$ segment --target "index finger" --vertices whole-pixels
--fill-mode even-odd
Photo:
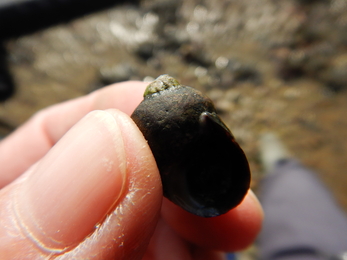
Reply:
[[[46,153],[71,127],[85,115],[91,111],[100,109],[117,108],[130,115],[143,98],[143,93],[147,83],[134,81],[132,82],[125,82],[112,85],[98,90],[88,95],[46,108],[36,114],[9,136],[0,142],[0,164],[2,167],[0,174],[0,188],[11,182],[46,154]]]

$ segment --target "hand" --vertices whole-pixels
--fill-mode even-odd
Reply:
[[[1,259],[46,259],[51,257],[61,259],[223,259],[222,251],[240,250],[251,243],[259,231],[262,218],[262,209],[251,191],[240,205],[223,216],[207,219],[195,216],[183,210],[162,197],[162,190],[159,173],[151,151],[141,133],[129,116],[142,99],[142,94],[147,84],[140,82],[125,82],[101,89],[83,97],[50,107],[37,113],[26,123],[5,139],[0,142],[0,220],[0,251]]]

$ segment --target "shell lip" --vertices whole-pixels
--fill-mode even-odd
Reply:
[[[218,209],[217,207],[209,206],[205,206],[190,196],[189,195],[187,200],[187,198],[184,199],[178,196],[168,196],[170,197],[164,196],[166,197],[171,201],[182,208],[188,212],[198,216],[206,218],[215,217],[225,213],[229,211],[232,208],[222,209]]]

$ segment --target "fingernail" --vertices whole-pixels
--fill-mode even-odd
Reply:
[[[117,203],[122,195],[125,183],[126,166],[126,155],[121,131],[116,118],[106,111],[94,111],[81,120],[68,132],[28,174],[28,178],[19,187],[16,212],[24,231],[44,250],[63,252],[79,243],[94,230],[96,225],[100,223]]]

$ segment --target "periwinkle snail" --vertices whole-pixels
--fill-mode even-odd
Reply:
[[[162,75],[149,84],[144,94],[144,99],[139,105],[131,116],[147,140],[155,158],[162,180],[164,196],[187,211],[202,217],[214,217],[225,213],[239,204],[243,199],[249,188],[250,182],[250,173],[247,158],[229,130],[218,116],[211,100],[200,92],[191,87],[180,85],[177,80],[167,75]]]

